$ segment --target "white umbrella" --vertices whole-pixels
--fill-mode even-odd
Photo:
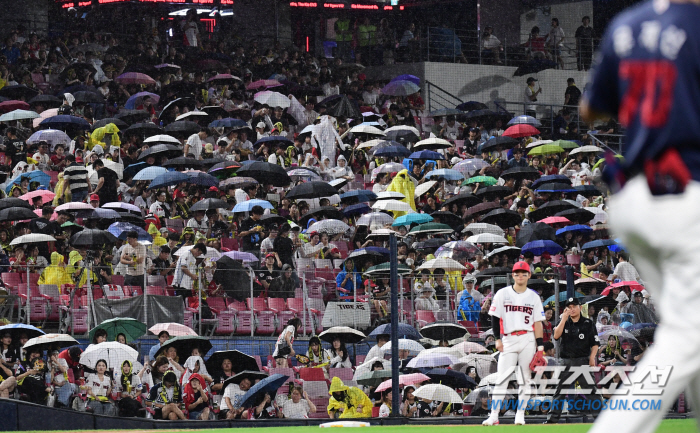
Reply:
[[[50,129],[44,129],[36,132],[30,136],[27,140],[27,144],[36,144],[41,141],[46,141],[50,146],[51,151],[53,151],[55,146],[60,143],[66,145],[71,142],[71,138],[64,132],[60,130]]]
[[[377,195],[377,201],[382,200],[390,200],[394,199],[397,200],[401,200],[405,198],[405,195],[401,193],[392,191],[385,191],[378,194]]]
[[[399,233],[393,230],[387,229],[376,229],[366,236],[367,239],[382,238],[388,238],[391,234],[395,234],[398,237],[402,237]]]
[[[12,121],[19,120],[33,119],[40,118],[40,115],[34,111],[17,109],[13,111],[6,113],[0,116],[0,122],[8,122]]]
[[[475,173],[485,167],[491,166],[489,163],[481,159],[467,159],[458,163],[452,167],[454,171],[455,170],[460,172],[466,176],[464,177],[471,177]]]
[[[573,155],[580,153],[598,153],[603,151],[603,149],[596,146],[590,145],[585,145],[587,146],[582,146],[574,149],[568,154]]]
[[[381,200],[376,202],[372,205],[372,209],[376,210],[397,211],[412,213],[415,212],[411,206],[408,203],[396,200]]]
[[[217,250],[213,248],[207,247],[207,251],[205,255],[206,258],[219,260],[218,259],[222,256],[221,255]],[[177,250],[173,255],[177,256],[181,256],[185,253],[191,250],[194,246],[186,246]]]
[[[437,181],[431,180],[423,183],[419,185],[415,188],[414,195],[415,197],[419,197],[421,196],[430,190],[433,186],[437,184]]]
[[[357,134],[357,133],[364,134],[380,136],[385,136],[384,132],[377,128],[372,126],[359,124],[353,127],[349,131],[350,133]]]
[[[362,364],[357,366],[353,376],[353,380],[355,381],[364,374],[370,372],[373,364],[378,361],[382,362],[383,366],[385,370],[391,370],[391,360],[386,360],[378,357],[374,357],[371,359],[367,360]]]
[[[356,148],[359,149],[370,149],[380,144],[387,140],[381,139],[373,139],[360,143],[360,145]]]
[[[482,378],[478,385],[479,387],[489,385],[497,385],[499,382],[499,372],[495,372]],[[517,380],[516,373],[511,373],[511,375],[507,378],[506,382]]]
[[[168,144],[181,145],[181,142],[176,138],[172,136],[165,134],[158,134],[160,135],[155,135],[147,138],[142,142],[147,143],[153,143]]]
[[[415,270],[421,270],[425,269],[434,270],[439,268],[443,269],[447,272],[454,271],[460,271],[466,269],[465,267],[458,262],[450,258],[437,258],[425,262],[419,267]]]
[[[90,210],[94,210],[93,206],[87,203],[79,202],[69,202],[62,205],[56,207],[55,210],[57,212],[64,210],[69,211]]]
[[[372,212],[374,213],[365,214],[356,220],[356,225],[370,226],[370,230],[374,227],[383,227],[387,225],[391,225],[394,221],[393,217],[385,213],[381,212]]]
[[[399,346],[399,350],[409,350],[409,356],[416,356],[426,349],[418,342],[414,340],[402,338],[398,340]],[[391,350],[391,342],[387,342],[384,346],[380,347],[383,354],[390,354]]]
[[[149,331],[155,335],[157,335],[163,331],[167,331],[171,337],[180,336],[199,336],[196,332],[190,328],[184,325],[176,323],[170,322],[164,323],[159,323],[152,326]]]
[[[599,223],[605,224],[608,220],[608,213],[601,208],[597,207],[587,207],[583,209],[590,211],[595,214],[594,218],[588,223],[592,226],[594,226]]]
[[[430,384],[419,387],[413,394],[416,398],[427,399],[434,401],[451,403],[456,404],[462,404],[463,400],[455,390],[445,385],[437,384]]]
[[[78,341],[69,335],[65,334],[60,334],[52,333],[39,336],[28,340],[23,347],[23,349],[28,349],[35,346],[41,350],[45,350],[55,346],[61,348],[68,347],[79,344]]]
[[[255,94],[254,99],[255,101],[267,106],[273,107],[277,107],[286,108],[290,107],[291,103],[288,97],[278,92],[270,91],[263,91]]]
[[[180,115],[176,117],[175,121],[190,119],[188,118],[206,117],[209,115],[205,112],[201,111],[190,111],[188,112]]]
[[[538,141],[534,141],[526,146],[528,149],[540,146],[546,144],[552,143],[554,141],[550,140],[536,140]]]
[[[517,247],[513,246],[504,246],[493,250],[485,256],[485,258],[489,258],[495,255],[496,255],[511,251],[515,252],[519,252],[521,249]]]
[[[474,405],[478,404],[483,396],[487,397],[493,390],[493,386],[489,385],[476,388],[466,396],[464,400],[464,404],[470,405]]]
[[[489,233],[484,233],[472,236],[466,239],[467,241],[475,244],[492,243],[500,243],[507,244],[508,240],[502,236],[497,235]]]
[[[420,137],[420,131],[416,128],[411,126],[403,125],[398,125],[386,129],[384,132],[387,133],[393,131],[407,130],[412,132],[419,137]]]
[[[458,357],[446,354],[433,354],[435,355],[425,357],[419,356],[409,361],[407,365],[408,368],[430,368],[435,367],[448,366],[453,364],[460,358]]]
[[[485,347],[478,343],[474,342],[465,341],[452,347],[466,354],[473,353],[484,353],[489,351]]]
[[[455,370],[461,371],[466,373],[467,367],[475,367],[479,376],[483,378],[497,371],[497,360],[490,354],[481,354],[471,353],[460,358],[452,367]]]
[[[56,241],[56,239],[49,235],[36,233],[32,234],[29,234],[18,237],[12,240],[10,244],[11,246],[25,244],[30,243],[49,242]]]
[[[371,177],[373,181],[379,173],[389,173],[398,172],[407,169],[402,164],[394,162],[389,162],[391,163],[386,163],[381,165],[373,170]]]
[[[485,223],[471,223],[462,230],[462,234],[468,231],[474,235],[478,235],[484,233],[488,233],[500,236],[504,236],[504,230],[498,226],[493,224]]]
[[[424,350],[417,356],[421,358],[432,357],[442,355],[446,355],[451,356],[457,359],[457,360],[464,356],[464,352],[463,352],[458,349],[454,347],[435,347],[433,348]]]
[[[453,144],[446,140],[438,138],[427,138],[429,139],[422,140],[418,142],[413,146],[413,150],[416,151],[424,149],[443,149],[450,148],[454,146]]]
[[[322,220],[311,225],[307,230],[307,232],[311,232],[326,233],[334,235],[343,233],[347,232],[351,228],[346,224],[340,220],[332,219],[328,219],[326,220]]]
[[[139,354],[136,350],[127,345],[116,342],[105,342],[91,345],[80,355],[80,363],[94,370],[98,360],[105,360],[107,363],[107,368],[116,370],[121,368],[122,364],[127,360],[134,364],[137,360]]]

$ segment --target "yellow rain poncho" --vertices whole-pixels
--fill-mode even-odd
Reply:
[[[119,129],[115,124],[111,123],[104,126],[105,127],[96,128],[91,135],[87,143],[87,147],[90,151],[96,145],[100,145],[104,149],[109,149],[109,146],[113,146],[120,147],[121,143],[118,135]],[[109,136],[111,141],[107,144],[105,140],[105,136]]]
[[[167,244],[167,239],[161,236],[160,232],[155,225],[151,223],[148,228],[148,233],[153,237],[153,242],[150,247],[152,252],[157,256],[160,252],[160,247]]]
[[[340,378],[334,377],[332,380],[329,392],[331,396],[327,408],[328,414],[333,418],[333,411],[344,409],[339,418],[371,418],[373,403],[365,393],[356,387],[349,387],[344,384]],[[338,402],[333,396],[333,392],[345,392],[344,398]],[[356,411],[361,405],[361,412]]]
[[[69,255],[69,263],[67,267],[66,271],[75,278],[80,278],[76,283],[77,286],[84,286],[87,282],[88,270],[78,265],[78,262],[82,261],[83,257],[79,253],[78,251],[72,251]],[[94,272],[91,272],[91,282],[95,282],[98,278]],[[76,276],[75,274],[77,270],[78,274]]]
[[[58,180],[54,190],[56,194],[52,202],[53,206],[58,206],[64,203],[72,202],[72,198],[69,185],[64,178],[63,172],[58,174]]]
[[[409,177],[407,168],[399,171],[388,187],[386,191],[391,192],[397,192],[402,194],[406,197],[400,200],[410,205],[414,211],[416,211],[414,194],[415,190],[415,186],[413,182]],[[393,213],[395,218],[396,218],[407,213],[395,211]]]
[[[44,269],[39,279],[38,284],[57,285],[60,289],[63,284],[73,284],[73,281],[70,276],[66,271],[64,264],[64,256],[54,251],[51,255],[51,263],[48,267]]]

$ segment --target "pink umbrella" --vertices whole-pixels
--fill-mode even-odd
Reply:
[[[196,332],[190,328],[184,325],[176,323],[168,322],[170,323],[159,323],[149,328],[149,331],[156,335],[163,331],[167,331],[171,337],[182,336],[199,336]]]
[[[58,115],[58,108],[51,108],[53,109],[48,109],[40,113],[40,117],[32,120],[32,121],[34,128],[37,128],[41,122],[47,118],[52,117]]]
[[[538,221],[537,222],[551,225],[554,224],[564,224],[571,223],[571,221],[564,217],[554,216],[550,217],[548,217]]]
[[[250,90],[254,90],[262,88],[269,88],[283,86],[281,85],[283,84],[276,80],[258,80],[247,85],[247,89]]]
[[[94,210],[93,206],[89,204],[81,202],[69,202],[55,208],[56,211],[66,210],[67,211],[92,210]]]
[[[42,209],[35,209],[34,212],[38,217],[42,217]],[[51,217],[50,216],[50,221],[55,221],[57,218],[58,214],[54,211]]]
[[[142,84],[146,85],[151,84],[155,84],[155,80],[146,74],[134,72],[127,72],[117,77],[114,81],[121,84]]]
[[[629,287],[631,291],[640,291],[644,290],[644,286],[635,281],[622,281],[611,285],[604,289],[600,294],[602,296],[606,296],[610,293],[613,288]]]
[[[239,77],[231,75],[232,74],[218,74],[213,77],[207,80],[209,82],[218,82],[221,84],[227,84],[232,83],[235,81],[242,81]]]
[[[42,197],[42,203],[47,203],[54,199],[56,193],[46,190],[37,190],[24,194],[18,198],[28,201],[30,204],[35,197]]]
[[[482,353],[487,352],[487,349],[483,346],[479,344],[474,342],[465,341],[458,344],[453,347],[467,354],[472,353]]]
[[[430,378],[424,374],[420,373],[411,373],[413,374],[399,375],[399,386],[405,386],[418,384],[430,380]],[[392,388],[392,381],[391,379],[384,382],[377,387],[375,391],[380,392]]]

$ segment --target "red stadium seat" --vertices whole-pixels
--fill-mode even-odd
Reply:
[[[304,306],[304,300],[301,298],[288,298],[287,301],[288,310],[293,312],[297,314],[298,315],[302,313]]]
[[[329,368],[329,378],[338,377],[345,382],[353,380],[353,369],[349,368]]]
[[[237,314],[235,311],[229,310],[224,309],[223,311],[217,313],[218,324],[214,332],[215,335],[233,335],[236,330],[236,318]]]
[[[217,315],[218,315],[222,312],[227,310],[226,299],[221,297],[207,297],[207,303],[212,311]]]
[[[268,335],[270,336],[275,334],[277,329],[276,322],[276,316],[274,312],[270,311],[261,311],[256,313],[256,329],[255,331],[257,335]]]
[[[288,321],[296,317],[295,313],[291,311],[280,311],[277,315],[277,327],[275,333],[280,334],[287,325]]]
[[[233,300],[228,300],[228,309],[236,311],[249,311],[249,309],[246,305],[246,304],[240,301],[231,299]]]
[[[286,302],[284,298],[268,298],[268,304],[269,310],[274,311],[272,312],[278,313],[282,311],[286,311]]]
[[[121,285],[119,286],[124,286],[125,282],[125,278],[124,276],[119,274],[114,274],[116,275],[112,275],[112,284]]]
[[[305,368],[307,367],[299,369],[299,378],[305,382],[308,381],[326,381],[325,376],[322,368]]]
[[[329,391],[328,383],[324,380],[322,381],[304,381],[303,385],[303,389],[308,395],[311,399],[315,398],[328,397],[328,389]]]
[[[249,311],[252,308],[254,312],[256,312],[267,311],[266,300],[265,298],[261,298],[255,297],[257,298],[246,298],[246,303],[248,307]]]
[[[426,310],[415,310],[416,322],[416,328],[419,329],[423,327],[436,321],[435,317],[432,311]]]
[[[235,335],[251,335],[251,331],[255,332],[255,318],[253,313],[249,311],[238,311],[236,319],[236,326]]]

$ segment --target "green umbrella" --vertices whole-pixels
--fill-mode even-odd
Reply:
[[[451,234],[454,230],[449,225],[440,223],[431,222],[427,223],[421,224],[415,227],[410,230],[409,234],[417,234],[421,233],[432,234]]]
[[[536,147],[527,154],[530,156],[539,156],[550,155],[564,152],[564,149],[561,147],[552,143],[548,144]]]
[[[367,372],[358,377],[357,383],[361,385],[371,387],[375,387],[392,377],[392,373],[391,370],[377,370],[375,371]]]
[[[548,144],[555,145],[557,145],[563,149],[572,149],[577,148],[580,146],[578,144],[572,141],[564,140],[557,140],[553,142]]]
[[[364,275],[369,277],[380,276],[389,276],[390,270],[390,263],[386,262],[378,265],[373,266],[367,269],[364,273]],[[402,264],[398,264],[398,275],[407,275],[412,272],[411,268]]]
[[[493,186],[499,181],[495,178],[490,176],[475,176],[464,181],[462,185],[476,184],[477,183],[488,186]]]
[[[115,318],[107,320],[90,330],[89,335],[89,340],[92,341],[97,330],[102,329],[107,330],[107,341],[116,341],[117,334],[125,334],[127,343],[132,342],[147,333],[147,327],[144,323],[132,318]]]
[[[605,162],[605,160],[604,158],[600,158],[593,167],[593,169],[600,167],[601,164]],[[616,154],[613,156],[621,161],[624,161],[624,157],[622,155]]]

